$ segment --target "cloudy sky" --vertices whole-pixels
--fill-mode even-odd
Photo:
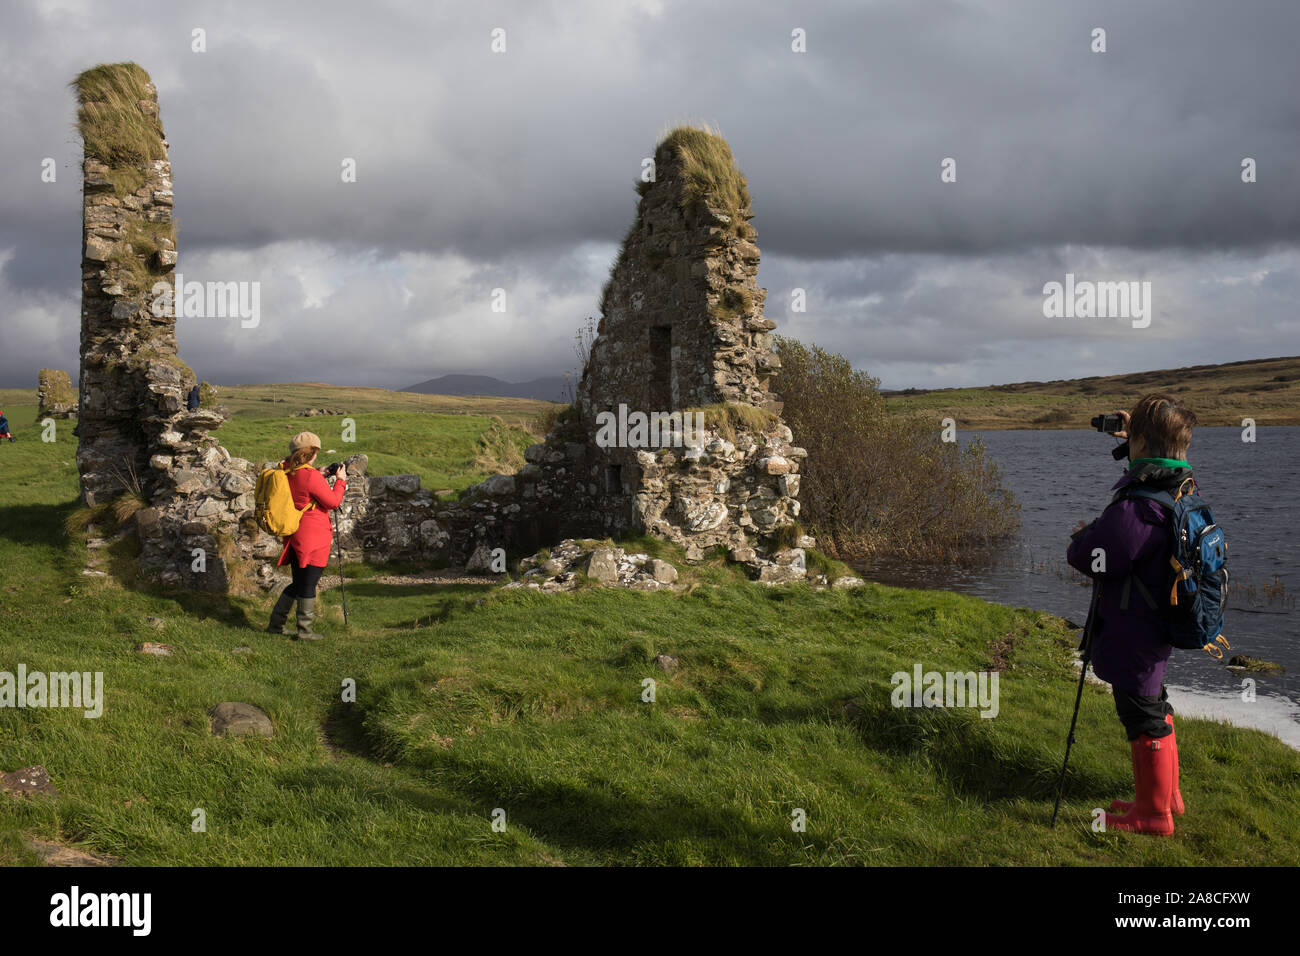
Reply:
[[[1300,5],[1288,0],[1150,0],[1121,2],[629,0],[199,2],[18,1],[0,6],[0,386],[32,386],[41,365],[77,369],[81,151],[68,81],[91,64],[135,60],[153,75],[171,148],[182,271],[188,279],[261,282],[261,325],[249,330],[233,319],[180,319],[181,353],[203,378],[219,383],[307,380],[400,387],[447,372],[483,373],[517,381],[573,367],[573,331],[596,310],[601,284],[635,208],[634,181],[661,132],[682,122],[710,122],[727,137],[752,189],[769,315],[785,333],[843,353],[891,387],[988,384],[1300,354],[1300,55]],[[1070,274],[1084,281],[1150,281],[1153,321],[1044,317],[1043,285]],[[57,182],[40,181],[44,158],[56,159]],[[941,161],[956,159],[956,182],[941,182]],[[343,159],[356,159],[357,182],[342,183]],[[794,288],[806,289],[806,312],[790,311]],[[507,312],[491,311],[494,288],[506,289]],[[1241,181],[1245,157],[1256,161],[1257,182]],[[505,30],[505,53],[490,49],[495,28]],[[1106,52],[1092,52],[1094,29],[1104,29]],[[206,52],[192,51],[194,29],[205,30]],[[792,50],[793,30],[805,31],[806,53]]]

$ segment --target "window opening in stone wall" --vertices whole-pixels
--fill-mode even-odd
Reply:
[[[666,412],[672,410],[672,326],[665,325],[649,328],[649,354],[651,367],[650,382],[650,407],[647,412],[661,411]]]

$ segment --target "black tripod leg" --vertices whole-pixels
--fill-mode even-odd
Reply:
[[[1070,751],[1075,739],[1075,732],[1083,688],[1089,663],[1088,655],[1086,651],[1083,658],[1079,683],[1077,688],[1074,709],[1068,734],[1065,755],[1058,782],[1056,801],[1051,821],[1051,827],[1055,827],[1063,794],[1063,789]]]
[[[1095,582],[1085,623],[1081,662],[1081,670],[1070,727],[1067,737],[1067,745],[1060,775],[1058,781],[1057,795],[1050,826],[1054,828],[1059,812],[1067,766],[1071,748],[1075,740],[1075,733],[1083,689],[1090,660],[1091,653],[1092,629],[1095,625],[1096,616],[1100,595],[1100,586]]]

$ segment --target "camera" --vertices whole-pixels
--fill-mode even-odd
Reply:
[[[1097,415],[1091,419],[1091,426],[1100,432],[1113,432],[1125,429],[1125,423],[1121,415],[1115,414]]]
[[[324,477],[331,478],[335,476],[344,463],[339,462],[335,462],[328,465],[323,471]]]

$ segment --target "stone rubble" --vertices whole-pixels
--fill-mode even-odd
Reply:
[[[600,541],[565,539],[549,549],[522,560],[519,565],[521,579],[506,585],[506,589],[529,588],[548,593],[576,590],[584,581],[594,582],[602,586],[642,590],[672,589],[678,579],[678,570],[672,564],[643,553],[628,553],[623,549]]]

